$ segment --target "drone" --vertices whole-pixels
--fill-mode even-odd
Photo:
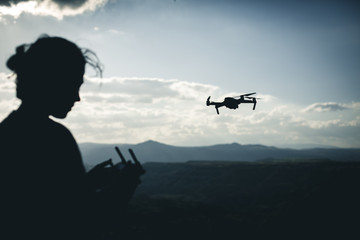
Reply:
[[[253,93],[249,93],[234,97],[226,97],[223,102],[214,102],[210,101],[210,98],[211,96],[208,97],[206,103],[207,106],[214,105],[215,105],[215,108],[218,115],[219,113],[219,112],[218,108],[224,106],[230,109],[237,109],[239,104],[244,103],[253,103],[253,109],[254,111],[256,106],[257,100],[255,100],[260,98],[252,97],[248,97],[257,93],[255,92]]]

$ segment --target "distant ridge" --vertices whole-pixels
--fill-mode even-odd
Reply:
[[[213,146],[201,146],[191,147],[167,145],[153,140],[149,140],[138,144],[108,144],[84,143],[78,144],[82,153],[85,164],[92,166],[110,158],[115,162],[121,161],[114,150],[115,145],[119,147],[126,159],[130,159],[129,148],[133,149],[136,155],[141,162],[184,162],[193,160],[200,161],[204,160],[211,161],[252,161],[268,159],[326,159],[340,161],[360,161],[360,149],[327,148],[295,149],[271,147],[257,144],[247,145],[243,145],[236,143],[212,145]]]
[[[303,149],[322,148],[328,149],[335,148],[340,148],[338,147],[333,146],[329,145],[315,144],[285,144],[283,145],[277,146],[280,148],[286,148],[302,150]]]

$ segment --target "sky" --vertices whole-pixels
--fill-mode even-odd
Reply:
[[[139,143],[150,139],[168,144],[180,146],[198,146],[237,142],[241,144],[258,144],[296,147],[321,145],[351,148],[360,147],[360,19],[360,5],[353,1],[327,1],[237,0],[86,0],[68,1],[58,0],[8,1],[0,1],[0,119],[4,118],[21,103],[15,97],[14,77],[6,66],[6,61],[20,44],[34,42],[42,33],[64,37],[96,52],[104,67],[103,77],[99,78],[90,68],[86,73],[86,79],[80,91],[81,102],[77,103],[66,119],[59,121],[69,128],[78,142],[117,143]],[[207,107],[205,103],[208,96],[215,101],[221,101],[226,97],[232,97],[256,91],[256,96],[260,98],[254,112],[251,104],[241,104],[237,110],[219,108],[219,116],[212,105]]]

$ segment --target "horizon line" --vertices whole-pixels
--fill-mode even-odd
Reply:
[[[237,142],[223,143],[218,143],[206,145],[182,145],[170,144],[150,139],[148,140],[136,143],[111,143],[91,142],[87,141],[83,142],[79,142],[78,144],[89,144],[110,145],[138,145],[151,142],[175,147],[208,147],[220,145],[229,145],[236,144],[242,146],[253,146],[255,145],[269,147],[285,149],[293,149],[297,150],[308,149],[314,149],[318,148],[329,149],[359,149],[360,147],[339,147],[330,145],[314,144],[311,143],[307,144],[289,144],[269,145],[257,143],[250,143],[242,144]]]

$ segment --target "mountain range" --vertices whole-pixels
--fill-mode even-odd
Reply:
[[[137,144],[108,144],[86,143],[80,143],[79,147],[82,153],[85,165],[92,166],[111,158],[114,163],[121,161],[115,150],[115,146],[119,147],[126,159],[131,159],[128,149],[132,149],[141,163],[150,162],[176,162],[199,161],[205,160],[208,161],[251,161],[292,160],[311,159],[324,160],[347,161],[360,161],[360,148],[318,148],[302,149],[280,148],[270,146],[258,145],[243,145],[236,143],[207,146],[186,147],[182,146],[173,146],[150,140],[145,142]]]

